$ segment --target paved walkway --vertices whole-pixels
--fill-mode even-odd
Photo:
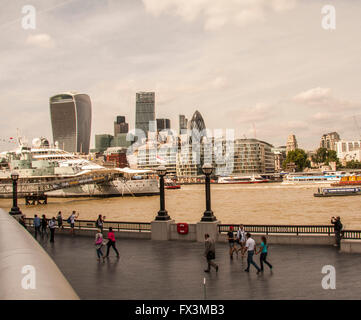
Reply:
[[[54,244],[50,244],[45,238],[40,242],[62,271],[80,297],[84,299],[204,299],[203,279],[206,278],[206,291],[207,299],[359,299],[361,295],[361,272],[359,268],[361,255],[338,253],[335,248],[322,246],[292,246],[272,245],[270,249],[269,260],[274,266],[273,273],[266,267],[264,274],[257,276],[256,271],[251,265],[251,273],[244,273],[246,258],[242,266],[241,259],[230,260],[226,243],[217,243],[216,262],[220,265],[218,274],[214,270],[209,274],[204,273],[205,260],[202,256],[204,244],[194,242],[135,240],[117,240],[117,246],[121,256],[118,261],[112,251],[110,259],[104,263],[97,261],[92,237],[57,235]],[[333,265],[336,269],[336,290],[324,290],[321,285],[322,275],[321,270],[324,265]],[[255,260],[259,265],[259,256]]]

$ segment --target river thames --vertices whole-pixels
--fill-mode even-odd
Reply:
[[[317,192],[317,186],[289,186],[276,183],[257,185],[211,185],[212,199],[212,209],[215,215],[222,223],[265,224],[294,224],[313,225],[317,224],[324,225],[330,224],[330,216],[341,216],[342,222],[347,229],[361,229],[360,197],[356,196],[321,198],[315,198],[312,193]],[[149,197],[84,198],[48,198],[48,205],[24,206],[24,199],[19,200],[20,209],[30,218],[35,214],[45,214],[48,218],[56,215],[59,210],[63,212],[63,219],[67,218],[72,210],[79,212],[79,219],[95,220],[99,214],[105,215],[107,221],[122,221],[149,222],[153,220],[159,209],[159,196]],[[183,185],[180,190],[166,190],[166,208],[171,218],[178,222],[194,223],[199,221],[205,209],[205,200],[204,185]],[[12,203],[10,199],[0,199],[0,207],[9,210]]]

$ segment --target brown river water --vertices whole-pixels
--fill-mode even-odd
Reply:
[[[330,216],[341,216],[342,224],[348,229],[361,229],[361,215],[360,210],[361,196],[336,197],[324,198],[315,198],[312,193],[317,192],[317,186],[287,186],[276,183],[257,185],[211,185],[212,203],[212,209],[217,219],[226,224],[258,224],[325,225],[330,224]],[[122,221],[149,222],[154,219],[159,209],[159,196],[145,197],[86,198],[48,198],[48,205],[24,206],[24,199],[19,199],[19,207],[27,217],[32,217],[36,214],[44,214],[48,217],[56,216],[57,211],[62,211],[65,220],[73,209],[80,213],[79,219],[90,220],[95,220],[99,214],[105,215],[107,221]],[[205,209],[205,194],[203,185],[183,185],[180,190],[166,190],[166,208],[171,218],[178,222],[194,223],[199,221]],[[11,199],[0,199],[0,207],[8,211],[12,203]]]

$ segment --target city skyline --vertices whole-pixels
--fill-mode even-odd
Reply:
[[[37,25],[35,30],[22,30],[21,25],[21,9],[25,1],[11,1],[0,15],[1,40],[6,49],[0,53],[3,63],[0,92],[2,115],[0,122],[0,138],[16,137],[16,127],[30,142],[33,137],[44,136],[51,139],[51,125],[47,99],[56,93],[74,90],[89,94],[93,105],[93,129],[91,135],[91,147],[94,147],[94,135],[102,133],[112,133],[114,117],[119,114],[126,116],[132,130],[135,125],[135,92],[153,90],[156,94],[156,118],[169,118],[176,131],[179,114],[191,115],[198,109],[210,129],[231,128],[236,130],[236,136],[264,140],[276,146],[285,145],[288,134],[295,134],[301,149],[316,149],[323,133],[337,131],[343,139],[359,139],[357,122],[361,124],[361,93],[357,86],[359,82],[361,67],[358,63],[361,45],[354,39],[361,25],[356,11],[361,7],[360,3],[327,1],[337,7],[337,30],[329,31],[321,29],[321,11],[324,1],[260,1],[247,7],[246,2],[231,2],[221,11],[217,1],[204,1],[185,4],[180,1],[121,1],[90,1],[86,7],[78,0],[62,2],[56,1],[34,1],[33,5],[37,10]],[[0,143],[0,151],[12,148],[12,144]]]

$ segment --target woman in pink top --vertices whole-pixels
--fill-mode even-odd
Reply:
[[[107,252],[105,257],[107,258],[109,255],[109,253],[110,247],[114,247],[113,248],[116,253],[118,259],[119,257],[119,253],[116,247],[115,236],[112,227],[109,227],[109,231],[107,236],[108,238],[107,248]]]

